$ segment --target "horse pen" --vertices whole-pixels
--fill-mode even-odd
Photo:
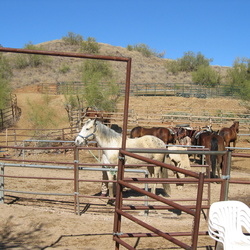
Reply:
[[[5,172],[0,174],[4,180],[1,189],[4,193],[4,198],[8,210],[1,209],[1,218],[6,220],[2,233],[3,241],[8,247],[8,235],[19,227],[19,232],[16,236],[16,242],[12,237],[13,247],[27,247],[30,243],[40,249],[113,249],[115,244],[113,237],[117,238],[115,243],[129,249],[174,249],[178,246],[183,248],[196,242],[199,249],[207,249],[215,244],[206,234],[207,228],[206,218],[207,210],[212,202],[228,197],[249,203],[248,192],[249,177],[247,160],[250,154],[232,154],[232,160],[234,167],[231,172],[231,179],[209,180],[200,176],[199,181],[192,179],[186,181],[181,191],[176,185],[182,183],[170,173],[169,180],[172,191],[171,195],[166,201],[160,194],[157,202],[149,194],[145,201],[145,195],[138,192],[138,188],[130,189],[136,183],[129,183],[133,181],[138,182],[138,187],[146,190],[144,173],[130,172],[124,173],[124,178],[117,178],[118,185],[123,184],[128,187],[123,190],[122,206],[118,203],[118,208],[106,205],[108,197],[98,197],[102,180],[102,173],[98,170],[90,171],[83,168],[100,168],[98,149],[94,148],[81,148],[70,145],[62,146],[73,142],[61,140],[61,146],[51,147],[46,144],[55,142],[39,141],[40,146],[30,144],[30,146],[1,145],[2,150],[8,150],[7,157],[1,159],[1,169]],[[121,154],[137,157],[133,153],[121,150]],[[114,215],[118,217],[118,223],[121,229],[117,231]],[[193,166],[194,172],[199,173],[202,166]],[[236,151],[246,150],[246,144],[242,142],[238,146],[243,148]],[[199,189],[198,185],[202,186],[204,181],[204,188]],[[197,197],[202,197],[197,203]],[[229,190],[226,188],[229,181]],[[150,185],[152,181],[146,180]],[[158,189],[159,195],[162,189]],[[222,174],[228,176],[227,172]],[[184,212],[179,211],[184,208]]]

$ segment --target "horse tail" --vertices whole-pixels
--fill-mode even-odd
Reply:
[[[212,170],[212,178],[213,178],[217,177],[215,176],[216,168],[216,163],[217,155],[210,155]],[[211,151],[218,151],[218,140],[217,138],[213,136],[211,139]]]
[[[168,183],[164,183],[163,186],[164,192],[165,190],[166,195],[170,196],[171,195],[171,191],[170,184]],[[162,178],[168,178],[168,169],[164,167],[163,168],[162,166],[161,171]],[[168,157],[167,156],[166,154],[164,157],[164,163],[168,163],[166,161]]]

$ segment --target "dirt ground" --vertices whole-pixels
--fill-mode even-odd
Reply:
[[[0,205],[0,249],[62,249],[106,250],[115,249],[115,244],[112,238],[114,215],[114,207],[106,205],[107,199],[91,198],[87,196],[98,194],[100,190],[100,183],[80,182],[80,191],[85,197],[80,198],[80,215],[74,215],[73,196],[40,196],[32,194],[12,193],[6,192],[5,203]],[[191,232],[193,220],[191,216],[184,213],[179,214],[168,210],[150,211],[147,216],[142,212],[132,211],[132,215],[164,232]],[[68,180],[10,179],[6,178],[5,188],[22,190],[59,193],[73,193],[73,182]],[[179,249],[177,246],[166,240],[155,237],[124,239],[138,250],[152,250]],[[73,177],[73,171],[40,169],[6,168],[5,174],[16,175],[65,178]],[[232,159],[232,178],[238,178],[250,181],[249,158],[237,158]],[[33,160],[66,161],[73,162],[73,153],[46,152],[48,153],[26,154],[25,159]],[[250,206],[249,185],[230,184],[229,199],[241,200]],[[175,185],[171,185],[172,191],[170,198],[175,200],[188,197],[195,200],[197,188],[195,184],[190,184],[179,190]],[[124,233],[149,232],[135,223],[123,218],[121,231]],[[207,236],[200,236],[198,240],[198,249],[207,249],[215,243]],[[101,173],[94,171],[80,172],[80,178],[101,180]],[[216,183],[211,183],[211,202],[218,201],[220,193],[220,185]],[[249,137],[240,137],[237,146],[249,148]],[[127,188],[124,192],[124,197],[137,199],[142,197]],[[92,156],[87,152],[81,157],[80,162],[95,162]],[[200,231],[207,231],[207,223],[202,213]],[[143,201],[124,200],[124,204],[143,204]],[[18,128],[25,126],[25,111],[19,123]],[[186,236],[177,238],[190,245],[190,237]],[[159,98],[157,102],[167,104],[166,99]],[[208,197],[208,189],[204,188],[204,197]],[[239,104],[234,103],[234,109],[241,108]],[[189,100],[195,102],[202,101],[208,103],[208,100]],[[130,100],[134,103],[139,102],[139,98]],[[238,150],[236,152],[250,153],[246,150]],[[24,111],[25,101],[20,101]],[[140,99],[149,103],[149,99],[145,98]],[[151,99],[152,106],[158,104]],[[184,106],[182,99],[176,100]],[[192,105],[187,102],[186,107]],[[217,107],[222,102],[218,101]],[[158,186],[158,192],[162,191]],[[194,204],[194,201],[188,203]],[[121,245],[120,249],[124,249]]]

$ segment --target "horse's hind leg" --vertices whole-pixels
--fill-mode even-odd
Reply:
[[[156,173],[156,168],[158,167],[149,167],[147,168],[150,176],[150,178],[156,178],[155,171]],[[156,183],[154,183],[152,187],[152,191],[151,192],[155,194],[156,194]]]

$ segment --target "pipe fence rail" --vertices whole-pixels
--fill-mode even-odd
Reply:
[[[160,236],[173,243],[184,248],[195,249],[197,248],[198,235],[205,234],[200,232],[199,233],[200,216],[201,212],[204,186],[205,182],[215,181],[208,178],[205,179],[205,173],[193,174],[191,172],[187,173],[195,179],[198,187],[196,196],[195,209],[191,209],[168,199],[163,198],[141,189],[134,185],[135,183],[130,184],[126,181],[124,167],[124,155],[130,155],[134,157],[138,157],[136,154],[126,151],[126,138],[128,129],[129,115],[129,107],[130,83],[132,59],[130,58],[110,56],[92,55],[77,53],[32,50],[8,48],[0,47],[0,51],[3,52],[31,54],[36,54],[52,56],[66,57],[88,59],[108,60],[126,63],[126,78],[124,86],[124,92],[125,97],[124,101],[122,127],[123,125],[122,142],[121,149],[119,149],[119,156],[117,178],[117,192],[114,219],[114,234],[113,238],[115,242],[115,249],[118,250],[121,244],[128,249],[135,249],[123,240],[124,237],[130,235],[130,233],[126,235],[121,232],[121,218],[123,216],[149,230],[157,236]],[[122,186],[126,186],[141,192],[153,199],[157,199],[161,202],[168,206],[179,208],[194,217],[192,232],[187,232],[186,235],[190,235],[192,239],[190,245],[175,238],[173,234],[163,232],[138,219],[135,216],[123,211],[124,203],[123,205],[124,199],[122,196]],[[65,193],[74,196],[74,210],[77,215],[81,212],[79,207],[80,201],[79,186],[80,182],[79,173],[80,172],[79,165],[81,158],[79,154],[80,148],[72,147],[56,147],[59,149],[63,149],[72,150],[73,154],[71,161],[65,163],[72,166],[71,173],[73,177],[68,178],[73,182],[73,191]],[[228,150],[225,155],[226,159],[222,171],[222,175],[227,177],[218,180],[221,184],[221,189],[220,200],[227,199],[230,173],[230,166],[232,155],[230,150]],[[0,184],[1,200],[4,201],[4,190],[7,190],[4,181],[13,175],[4,175],[4,169],[6,168],[3,163],[1,166]],[[19,159],[5,158],[0,158],[0,161],[4,163],[7,162],[11,163],[15,162],[19,162]],[[16,152],[22,148],[16,145],[15,147],[12,147],[12,152]],[[158,180],[160,179],[150,180],[165,183],[169,181],[168,179]],[[173,169],[169,164],[161,165],[164,168]],[[33,150],[42,150],[42,147],[33,147]],[[156,162],[151,162],[147,159],[142,159],[151,164],[155,164]],[[0,148],[8,148],[9,146],[0,145]],[[36,176],[22,176],[25,178],[31,178]],[[140,238],[140,233],[132,234],[134,238],[138,234]],[[22,159],[23,163],[21,164],[26,164],[26,159]],[[28,147],[23,147],[22,150],[28,150]],[[49,165],[45,160],[42,164]],[[54,161],[53,165],[59,163]],[[137,181],[135,177],[132,181]],[[158,161],[156,165],[160,165]],[[249,127],[249,118],[248,120],[248,125]],[[149,118],[153,121],[152,117]],[[162,121],[163,117],[159,120]],[[150,209],[151,205],[147,208]],[[215,152],[209,152],[212,154]],[[174,169],[178,171],[182,170]]]
[[[125,177],[112,182],[123,188],[125,187],[141,194],[143,198],[126,198],[117,196],[115,199],[116,203],[115,212],[115,219],[119,221],[122,215],[123,216],[134,222],[144,226],[151,231],[146,237],[162,237],[172,242],[181,247],[190,247],[195,250],[198,237],[206,234],[199,230],[200,212],[205,209],[208,210],[210,206],[211,184],[215,180],[209,178],[209,171],[200,172],[196,167],[209,169],[207,165],[192,165],[192,171],[178,169],[174,166],[149,160],[138,154],[145,152],[162,153],[166,153],[166,150],[152,149],[126,149],[126,151],[120,149],[120,153],[125,156],[134,157],[143,160],[143,164],[137,164],[134,169],[123,169],[133,175]],[[85,199],[110,199],[109,197],[105,197],[81,193],[81,183],[102,183],[110,181],[99,179],[87,179],[79,173],[83,171],[109,171],[109,168],[103,168],[108,165],[100,163],[100,150],[111,150],[110,148],[86,147],[67,146],[53,147],[33,147],[0,145],[0,148],[12,150],[13,155],[9,158],[0,158],[0,202],[4,202],[5,197],[12,193],[18,195],[27,195],[26,197],[38,196],[57,197],[68,197],[70,202],[73,206],[75,214],[80,215],[88,209],[83,208]],[[192,246],[177,240],[176,237],[183,235],[183,233],[173,232],[159,232],[159,230],[139,220],[136,215],[130,213],[136,211],[145,211],[146,215],[152,210],[168,210],[171,209],[178,209],[188,214],[190,214],[194,221],[193,226],[190,232],[184,232],[192,238]],[[176,151],[168,149],[167,153],[190,154],[224,154],[231,160],[227,160],[223,167],[222,174],[222,179],[216,179],[216,182],[221,184],[220,199],[223,200],[227,199],[229,186],[231,183],[236,184],[250,184],[249,180],[239,180],[230,178],[230,166],[232,157],[246,157],[250,158],[250,154],[234,153],[229,149],[224,152],[209,151],[199,148],[196,149],[192,148],[185,151]],[[184,199],[172,199],[153,194],[149,192],[148,185],[153,183],[161,183],[193,185],[197,185],[197,192],[196,197],[188,197]],[[71,182],[71,187],[68,191],[54,192],[51,190],[46,192],[33,190],[29,186],[29,190],[8,188],[9,183],[11,179],[43,181],[42,180],[52,181],[60,186],[67,186],[60,183],[63,182]],[[148,178],[147,170],[137,169],[137,167],[155,166],[155,164],[168,168],[168,170],[177,171],[190,176],[182,180],[173,177],[165,179]],[[54,161],[49,159],[45,161],[35,160],[30,160],[26,154],[30,151],[47,151],[66,150],[71,153],[68,161]],[[145,237],[145,233],[122,233],[118,227],[114,227],[114,240],[125,247],[127,244],[124,240],[129,237]],[[30,175],[28,174],[20,175],[23,169],[36,169],[34,168],[44,169],[45,173],[41,176]],[[70,173],[70,177],[52,177],[50,172],[54,170],[61,171]],[[19,174],[6,174],[5,168],[11,168],[20,169]],[[82,150],[93,158],[96,162],[86,162],[86,155],[81,159]],[[45,140],[46,143],[54,143],[54,140]],[[72,143],[72,141],[59,141],[66,144]],[[114,163],[107,167],[117,167]],[[124,164],[123,168],[132,167]],[[245,150],[250,148],[236,148]],[[23,152],[17,155],[16,151]],[[144,177],[137,176],[143,173]],[[120,169],[114,169],[119,173]],[[113,224],[119,226],[119,222]]]

